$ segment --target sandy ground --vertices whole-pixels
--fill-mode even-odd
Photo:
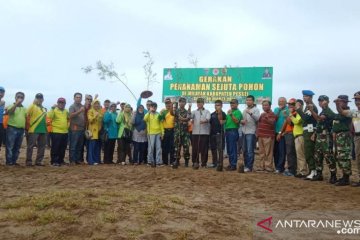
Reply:
[[[165,166],[155,169],[145,166],[137,166],[103,165],[95,166],[31,167],[4,167],[3,151],[0,151],[0,238],[5,239],[170,239],[253,239],[254,216],[257,212],[304,210],[314,211],[331,210],[360,210],[360,189],[349,187],[335,187],[325,182],[311,182],[274,174],[260,173],[217,172],[213,169],[200,169],[196,171],[189,168],[180,167],[177,171]],[[21,149],[22,154],[19,163],[24,165],[24,155],[25,149]],[[47,149],[45,163],[49,165],[49,151]]]

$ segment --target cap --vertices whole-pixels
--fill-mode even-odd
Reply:
[[[66,103],[66,99],[61,97],[62,98],[58,98],[57,102],[60,103]]]
[[[354,98],[352,99],[360,99],[360,91],[359,91],[354,94]]]
[[[38,99],[43,99],[43,94],[41,93],[37,93],[39,94],[36,94],[35,98]]]
[[[197,103],[204,103],[205,102],[204,98],[197,98]]]
[[[302,94],[308,96],[312,96],[316,94],[312,91],[310,90],[302,90]]]
[[[186,104],[186,98],[182,97],[180,97],[178,101],[181,102],[185,102]]]
[[[5,91],[4,87],[0,86],[0,91],[5,92]]]
[[[294,98],[292,98],[288,100],[288,104],[295,104],[296,103],[296,99]]]
[[[329,97],[325,95],[320,95],[318,99],[318,101],[329,101]]]
[[[171,103],[171,99],[169,98],[165,98],[165,101],[163,102],[167,103]]]
[[[300,105],[304,105],[304,103],[302,99],[297,99],[296,102],[302,104]]]
[[[350,102],[349,99],[350,98],[346,95],[339,95],[338,98],[338,100],[346,102]]]
[[[230,103],[234,103],[238,104],[238,100],[236,99],[231,99]]]

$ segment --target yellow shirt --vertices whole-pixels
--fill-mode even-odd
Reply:
[[[27,116],[29,123],[29,127],[28,132],[31,133],[45,133],[47,132],[46,123],[46,109],[35,104],[31,104],[27,110]]]
[[[47,115],[48,117],[51,121],[52,131],[50,132],[57,133],[68,133],[69,123],[69,114],[68,110],[64,109],[65,110],[60,110],[60,109],[56,107],[56,108],[51,110]]]
[[[88,112],[88,129],[92,132],[92,136],[91,140],[98,140],[99,138],[99,134],[101,127],[102,129],[102,124],[103,114],[101,113],[101,109],[98,111],[97,111],[93,108],[91,108]]]
[[[296,116],[291,116],[290,118],[293,124],[294,124],[293,133],[294,137],[304,134],[303,133],[302,119],[301,117],[297,112]]]
[[[163,127],[166,129],[173,129],[175,124],[174,120],[175,118],[175,116],[171,115],[169,111],[165,116],[165,118],[162,123],[163,123]]]
[[[146,122],[147,126],[147,132],[149,135],[153,135],[158,134],[164,135],[164,128],[159,118],[160,115],[157,113],[153,114],[147,113],[144,117],[144,121]]]

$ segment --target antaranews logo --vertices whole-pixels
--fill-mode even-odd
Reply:
[[[264,229],[268,232],[271,233],[273,232],[271,228],[270,228],[272,224],[272,219],[274,218],[270,217],[268,218],[267,218],[263,220],[258,222],[257,225],[258,226]]]
[[[285,239],[289,238],[296,239],[304,239],[305,236],[309,239],[314,239],[315,235],[319,239],[343,239],[344,235],[348,239],[360,239],[360,213],[355,211],[323,212],[313,212],[307,211],[289,212],[286,211],[282,212],[275,212],[258,214],[255,218],[254,239]]]

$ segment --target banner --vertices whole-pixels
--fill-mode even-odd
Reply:
[[[238,99],[240,104],[244,104],[247,96],[252,94],[255,98],[256,103],[261,103],[264,99],[272,101],[272,89],[273,67],[251,67],[229,68],[223,67],[225,68],[165,68],[163,74],[163,100],[168,97],[175,101],[181,96],[186,98],[190,101],[195,102],[198,97],[203,97],[207,103],[212,103],[219,99],[228,104],[232,98]]]

